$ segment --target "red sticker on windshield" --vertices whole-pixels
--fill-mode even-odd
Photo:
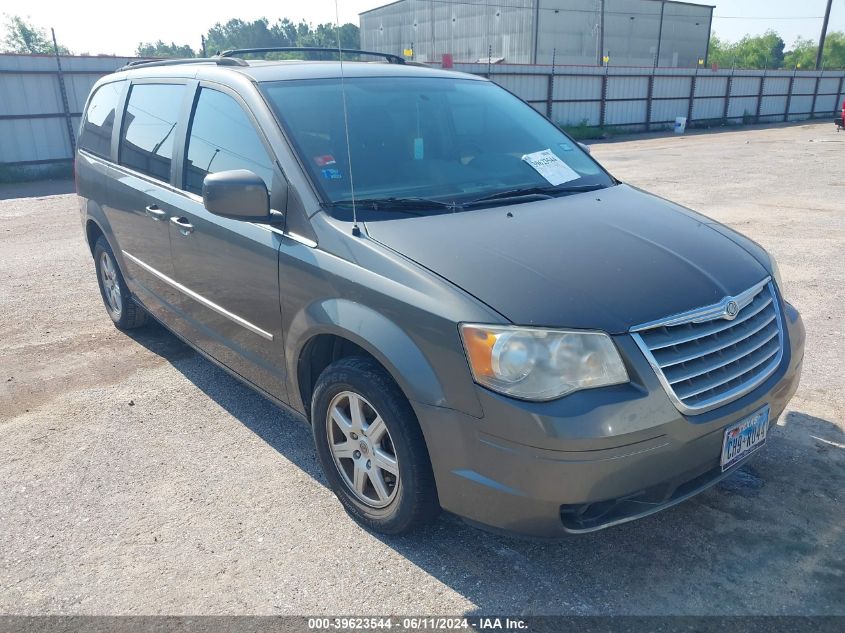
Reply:
[[[313,159],[316,165],[322,167],[335,164],[336,162],[332,155],[322,155],[318,156],[314,156]]]

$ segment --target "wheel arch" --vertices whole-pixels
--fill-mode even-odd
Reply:
[[[344,299],[328,299],[311,305],[292,320],[287,338],[288,377],[291,382],[289,392],[298,402],[291,403],[310,417],[310,400],[317,377],[329,364],[343,357],[359,355],[371,358],[385,369],[409,400],[445,407],[445,395],[435,372],[417,345],[406,332],[383,315],[363,305]]]
[[[101,236],[108,242],[120,264],[123,264],[122,254],[117,247],[115,236],[111,226],[107,217],[100,205],[93,200],[89,199],[86,202],[84,216],[85,235],[90,250],[92,254],[96,243],[96,239]]]
[[[89,217],[86,221],[85,230],[86,238],[90,252],[93,255],[96,242],[99,237],[102,237],[108,241],[104,231],[96,221]]]

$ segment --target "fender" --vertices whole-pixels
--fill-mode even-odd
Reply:
[[[108,220],[100,205],[90,199],[85,199],[85,207],[83,219],[86,242],[88,242],[89,249],[93,252],[94,244],[88,241],[88,223],[93,222],[102,233],[112,249],[121,271],[126,278],[126,268],[122,252],[116,242],[116,238]]]
[[[116,237],[105,214],[99,205],[94,201],[87,199],[87,207],[84,218],[84,226],[86,241],[88,241],[88,223],[93,222],[100,230],[111,247],[114,257],[123,276],[129,287],[130,292],[135,293],[136,287],[135,281],[130,274],[124,257],[122,251],[117,243]],[[93,251],[94,244],[88,243],[89,250]]]
[[[297,366],[300,355],[307,342],[318,334],[333,334],[349,340],[363,348],[380,362],[394,378],[406,396],[410,400],[441,407],[446,406],[446,400],[442,386],[428,361],[411,338],[397,325],[381,314],[364,305],[346,299],[334,298],[315,302],[299,312],[291,321],[286,338],[285,350],[290,384],[289,392],[292,405],[300,411],[307,410],[300,394]]]

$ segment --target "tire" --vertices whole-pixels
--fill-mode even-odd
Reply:
[[[373,360],[361,357],[349,357],[333,363],[320,375],[313,394],[311,411],[312,429],[318,457],[330,487],[350,515],[362,525],[376,532],[392,535],[405,533],[433,521],[441,511],[427,448],[419,425],[411,406],[389,374]],[[362,414],[357,420],[352,411],[353,406],[359,406]],[[398,472],[398,478],[390,471],[392,467]]]
[[[93,253],[98,284],[105,307],[108,314],[117,328],[123,330],[128,330],[140,327],[146,324],[148,315],[134,300],[130,294],[113,252],[106,239],[101,236],[96,240]]]

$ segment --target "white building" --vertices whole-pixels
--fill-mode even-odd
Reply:
[[[411,49],[417,61],[440,62],[444,53],[450,53],[455,61],[477,61],[489,57],[509,63],[551,64],[553,55],[556,64],[600,64],[606,56],[611,65],[676,67],[693,67],[706,62],[714,6],[667,0],[400,0],[360,14],[361,42],[362,49],[399,54]]]

